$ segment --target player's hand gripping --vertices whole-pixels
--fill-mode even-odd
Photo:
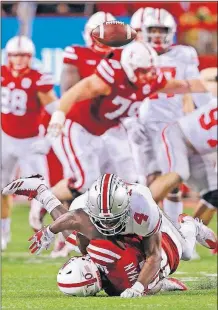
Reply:
[[[121,293],[120,297],[123,298],[131,298],[140,297],[144,296],[144,287],[140,282],[136,282],[132,287],[127,289],[123,292]]]
[[[54,234],[50,231],[49,226],[46,226],[44,227],[33,235],[28,241],[32,242],[32,243],[29,248],[29,249],[32,254],[35,253],[36,255],[40,254],[43,249],[48,249],[53,241],[54,241],[55,234]]]
[[[52,138],[56,138],[60,135],[66,119],[65,115],[63,111],[58,110],[54,112],[51,118],[47,131],[47,135]]]

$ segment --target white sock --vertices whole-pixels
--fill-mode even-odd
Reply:
[[[181,202],[174,202],[165,198],[163,201],[163,209],[165,213],[171,220],[176,226],[176,227],[180,226],[178,224],[178,219],[179,215],[183,213],[183,203]]]
[[[35,198],[36,200],[40,202],[47,211],[49,213],[51,213],[57,206],[61,205],[61,203],[52,193],[45,185],[40,185],[39,189],[38,190],[38,194]]]
[[[194,219],[190,217],[187,217],[191,219],[189,220],[184,221],[186,222],[181,223],[180,230],[185,239],[184,241],[183,248],[182,259],[185,260],[190,260],[192,256],[195,246],[196,242],[196,238],[197,230]]]
[[[8,216],[8,218],[1,219],[1,226],[2,236],[5,238],[10,239],[11,225],[11,220]]]

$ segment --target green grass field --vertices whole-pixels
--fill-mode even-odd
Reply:
[[[7,250],[2,255],[2,309],[18,309],[57,310],[62,309],[66,310],[73,309],[77,310],[94,309],[104,310],[108,309],[119,310],[123,309],[128,310],[136,309],[151,310],[157,309],[164,310],[191,310],[195,309],[200,310],[213,310],[217,309],[217,279],[216,275],[217,269],[217,257],[211,255],[210,251],[202,247],[198,246],[197,250],[201,256],[200,260],[188,262],[182,262],[178,270],[173,276],[182,279],[190,289],[182,293],[176,292],[162,293],[157,295],[144,298],[134,299],[124,299],[108,297],[102,292],[98,297],[82,298],[75,298],[66,296],[59,292],[56,283],[56,276],[59,269],[67,259],[50,259],[48,253],[44,253],[38,257],[28,254],[28,244],[27,239],[31,236],[32,232],[28,225],[28,207],[24,206],[20,206],[13,209],[12,234],[12,241]],[[216,226],[214,217],[211,227],[215,230]]]

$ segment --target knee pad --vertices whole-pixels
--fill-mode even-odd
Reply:
[[[211,205],[216,208],[218,208],[218,191],[216,188],[216,190],[205,193],[207,194],[202,195],[202,199],[207,203],[210,205]]]

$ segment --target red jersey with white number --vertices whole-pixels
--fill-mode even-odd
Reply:
[[[33,137],[38,135],[41,106],[37,94],[39,92],[46,93],[53,88],[53,80],[50,74],[43,74],[36,70],[31,69],[27,72],[17,77],[13,77],[11,70],[6,66],[2,66],[1,69],[2,74],[1,79],[1,97],[2,109],[1,114],[2,130],[9,135],[16,138],[26,138]]]
[[[167,82],[163,74],[161,72],[157,79],[150,84],[146,84],[139,88],[130,83],[126,75],[119,62],[115,58],[103,59],[98,65],[95,72],[103,81],[111,87],[111,93],[107,96],[100,96],[92,100],[85,101],[75,104],[67,116],[70,119],[82,125],[86,130],[95,135],[100,135],[109,129],[119,124],[121,118],[131,116],[135,114],[135,109],[137,108],[134,103],[138,101],[139,105],[143,99],[155,91],[164,87]]]
[[[196,151],[203,155],[203,154],[215,152],[217,148],[218,144],[218,136],[217,138],[218,132],[218,115],[217,98],[213,98],[209,103],[178,120],[178,122],[185,136],[188,140],[194,147]]]
[[[91,240],[87,248],[87,251],[93,261],[106,276],[108,280],[112,283],[117,293],[118,294],[131,287],[137,280],[140,272],[146,260],[146,257],[143,250],[142,238],[135,235],[124,236],[122,243],[122,247],[108,240]],[[162,259],[160,269],[146,289],[145,287],[145,292],[153,288],[158,283],[162,276],[166,277],[177,269],[180,259],[179,252],[175,244],[168,234],[163,233],[162,238],[162,251],[161,255]]]
[[[79,46],[75,45],[77,46],[67,46],[64,51],[63,56],[63,63],[75,66],[77,68],[80,78],[81,79],[85,78],[93,74],[94,73],[99,62],[104,58],[102,54],[100,54],[96,53],[93,49],[87,47]],[[43,125],[47,128],[48,125],[50,121],[51,115],[49,114],[45,111],[43,111],[42,121],[41,121]],[[111,54],[107,55],[105,55],[105,58],[113,55],[113,58],[119,62],[122,50],[123,49],[115,49]],[[66,118],[71,118],[72,116],[68,117]]]

